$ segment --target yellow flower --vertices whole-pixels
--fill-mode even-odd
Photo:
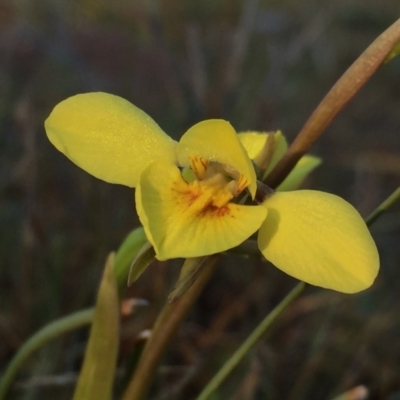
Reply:
[[[72,97],[57,105],[45,123],[47,134],[53,144],[77,165],[93,175],[108,182],[135,187],[136,208],[147,237],[154,247],[158,258],[162,260],[179,257],[198,257],[224,251],[238,245],[259,230],[258,245],[263,255],[277,267],[294,277],[314,285],[350,293],[365,289],[373,283],[379,269],[379,258],[376,247],[363,220],[352,206],[337,196],[317,191],[304,190],[289,192],[277,192],[270,196],[260,205],[242,205],[245,190],[254,199],[257,188],[256,174],[251,159],[256,164],[261,161],[260,154],[268,137],[251,132],[238,135],[229,123],[223,120],[207,120],[194,125],[182,137],[178,143],[173,140],[145,113],[124,99],[105,93],[89,93]],[[289,180],[289,186],[296,185],[319,161],[305,158]],[[286,146],[282,134],[271,135],[276,142],[267,167],[264,174],[275,164]]]

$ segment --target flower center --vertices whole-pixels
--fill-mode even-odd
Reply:
[[[200,157],[190,157],[190,167],[199,181],[210,187],[214,187],[216,189],[226,191],[230,193],[231,197],[236,197],[247,187],[249,183],[247,179],[233,168],[216,162],[206,160]]]
[[[184,171],[183,175],[186,179],[192,172],[196,176],[188,179],[174,186],[174,191],[177,195],[176,201],[180,202],[184,210],[190,213],[198,216],[211,215],[219,217],[229,213],[229,208],[228,204],[232,199],[240,194],[248,185],[247,179],[246,179],[234,169],[216,162],[206,160],[199,157],[191,157],[190,169],[189,174]]]

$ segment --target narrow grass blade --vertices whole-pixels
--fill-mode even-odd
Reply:
[[[380,216],[396,203],[400,198],[400,186],[370,214],[365,220],[367,225],[369,226],[375,222]]]
[[[222,367],[211,380],[202,391],[196,400],[205,400],[210,399],[213,394],[225,379],[263,336],[270,327],[288,306],[299,296],[306,286],[304,282],[299,282],[292,290],[261,322],[242,344],[224,364]]]
[[[106,264],[98,294],[93,322],[83,364],[78,381],[77,387],[72,400],[86,400],[90,399],[103,400],[111,400],[112,396],[112,390],[115,373],[119,341],[119,302],[117,285],[113,270],[114,258],[113,252],[108,258]]]

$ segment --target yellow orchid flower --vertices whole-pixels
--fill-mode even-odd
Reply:
[[[223,120],[206,120],[191,127],[182,137],[178,143],[170,138],[148,115],[124,99],[105,93],[89,93],[71,97],[57,105],[45,123],[47,135],[54,146],[84,170],[105,181],[135,187],[136,208],[147,237],[160,260],[181,257],[198,257],[224,251],[237,246],[259,230],[258,245],[263,255],[277,267],[294,277],[314,285],[349,293],[365,289],[373,283],[379,269],[379,258],[375,244],[362,218],[352,206],[339,197],[322,192],[306,190],[273,193],[261,204],[241,204],[246,189],[253,200],[257,190],[256,174],[251,159],[257,164],[257,157],[269,135],[254,136],[254,132],[238,135],[230,124]],[[277,145],[265,172],[276,162],[283,147],[280,134],[275,134]],[[297,184],[306,174],[299,166],[297,175],[291,185]]]

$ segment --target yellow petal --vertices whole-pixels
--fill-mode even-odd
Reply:
[[[249,132],[241,132],[237,134],[239,139],[244,147],[248,155],[251,160],[255,160],[261,153],[268,137],[269,133],[263,132],[247,131]]]
[[[251,160],[260,168],[265,162],[264,157],[269,158],[267,167],[263,175],[263,178],[271,171],[286,151],[287,149],[287,142],[281,131],[271,132],[263,132],[250,131],[244,132],[238,134],[239,139],[246,150]],[[266,149],[267,141],[270,135],[273,135],[272,149]],[[269,155],[269,150],[271,150],[271,154]]]
[[[258,240],[259,247],[265,257],[281,270],[298,279],[314,285],[347,293],[354,293],[368,288],[373,282],[378,272],[379,266],[379,256],[374,242],[362,218],[354,208],[344,200],[334,195],[317,191],[304,190],[291,192],[278,192],[271,196],[264,204],[268,209],[268,216],[260,230]]]
[[[209,161],[213,161],[231,167],[242,175],[248,183],[248,188],[253,198],[256,191],[256,175],[252,164],[243,146],[240,142],[233,127],[226,120],[205,120],[190,128],[182,137],[177,147],[178,160],[181,166],[190,166],[191,158],[195,157]]]
[[[286,139],[281,132],[282,131],[278,131],[274,133],[275,145],[275,150],[273,156],[269,165],[264,174],[263,179],[268,175],[271,170],[275,167],[278,162],[282,157],[287,150],[288,147]]]
[[[306,177],[317,167],[321,164],[322,160],[318,157],[310,155],[304,155],[298,162],[294,168],[285,179],[277,188],[278,191],[289,191],[297,189],[301,184]]]
[[[176,142],[166,135],[156,123],[144,112],[127,101],[117,96],[101,92],[76,95],[67,99],[56,106],[45,123],[46,132],[52,144],[78,166],[96,177],[111,183],[118,183],[132,187],[136,186],[141,172],[149,163],[160,159],[172,162],[176,162],[175,148]]]
[[[226,202],[222,204],[226,193],[213,193],[214,188],[207,186],[202,182],[196,181],[188,183],[182,178],[180,170],[176,166],[162,162],[157,162],[152,164],[143,171],[136,193],[137,210],[149,241],[154,245],[158,259],[162,260],[181,257],[197,257],[217,253],[237,246],[258,230],[267,213],[267,209],[262,206],[245,206]]]

